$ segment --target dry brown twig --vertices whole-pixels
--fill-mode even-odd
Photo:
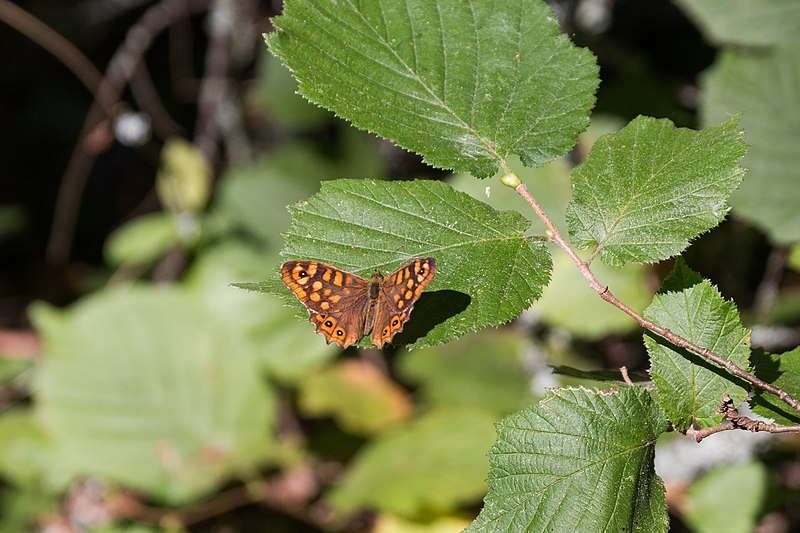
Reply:
[[[698,429],[693,427],[686,431],[686,435],[692,437],[698,442],[709,436],[718,432],[739,429],[754,432],[785,433],[795,433],[800,432],[800,425],[788,426],[773,424],[750,418],[740,414],[736,408],[732,399],[726,394],[717,409],[717,413],[723,414],[723,422],[721,425],[708,428]]]

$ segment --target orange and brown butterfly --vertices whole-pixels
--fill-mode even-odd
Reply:
[[[414,304],[435,274],[436,264],[434,258],[420,258],[412,261],[396,270],[385,278],[377,270],[370,280],[318,261],[291,261],[284,263],[281,269],[282,280],[305,306],[309,312],[309,319],[316,327],[316,332],[324,334],[327,343],[334,342],[345,348],[360,340],[363,336],[371,333],[372,344],[381,348],[400,332],[409,318]]]

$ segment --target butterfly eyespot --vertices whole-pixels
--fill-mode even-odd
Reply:
[[[408,319],[411,309],[435,274],[436,264],[433,258],[414,259],[384,277],[377,269],[370,280],[327,264],[315,261],[288,261],[281,266],[281,277],[284,283],[305,306],[309,312],[309,318],[328,343],[334,342],[346,349],[364,335],[371,334],[372,343],[381,348],[400,330]]]

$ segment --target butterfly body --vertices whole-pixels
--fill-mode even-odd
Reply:
[[[371,334],[372,343],[380,348],[402,330],[405,323],[409,318],[414,304],[435,274],[436,265],[433,257],[414,260],[398,269],[385,278],[377,270],[369,280],[319,261],[290,261],[283,264],[281,271],[282,280],[308,309],[310,321],[315,324],[317,332],[324,335],[328,343],[335,342],[345,348],[360,340],[364,335]]]

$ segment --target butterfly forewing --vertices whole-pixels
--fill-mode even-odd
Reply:
[[[372,343],[380,347],[391,341],[395,334],[402,331],[404,323],[408,320],[414,304],[435,273],[435,261],[432,257],[415,260],[400,268],[384,280],[377,271],[371,281],[324,263],[313,261],[289,261],[282,266],[281,273],[283,281],[309,310],[309,317],[318,332],[324,335],[328,343],[335,342],[345,348],[358,341],[365,335],[372,332]]]
[[[372,343],[380,348],[386,343],[391,341],[396,334],[402,331],[404,325],[409,319],[414,304],[419,298],[424,289],[433,278],[436,270],[435,260],[431,258],[424,258],[415,260],[400,268],[387,277],[384,281],[381,292],[376,306],[374,327],[372,331]]]
[[[283,265],[281,270],[282,280],[308,309],[310,321],[316,325],[316,331],[324,335],[328,343],[335,342],[344,348],[358,341],[364,334],[364,322],[368,301],[364,296],[368,291],[369,283],[366,279],[321,262],[311,261],[289,261]]]

